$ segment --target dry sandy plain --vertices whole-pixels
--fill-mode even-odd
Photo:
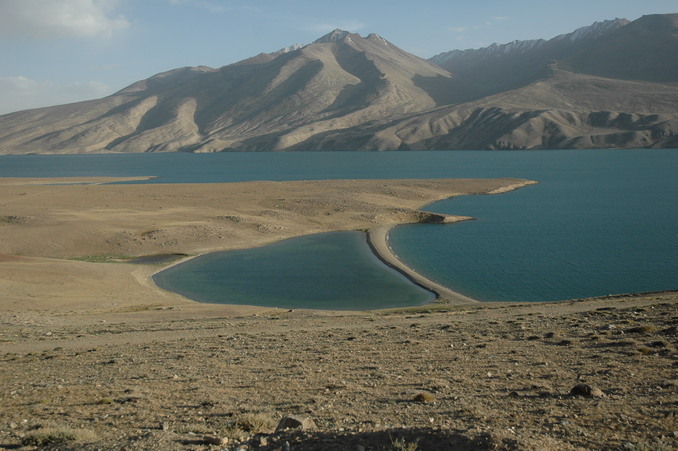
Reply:
[[[451,220],[417,210],[430,202],[455,195],[497,193],[526,184],[520,180],[443,180],[260,182],[224,184],[151,185],[102,185],[105,179],[51,180],[0,179],[0,449],[323,449],[349,450],[480,449],[677,449],[678,441],[677,319],[675,292],[616,296],[551,303],[473,303],[443,292],[438,302],[418,308],[371,312],[311,311],[200,304],[156,288],[149,277],[161,267],[125,262],[130,257],[171,253],[194,255],[210,251],[257,246],[289,237],[332,230],[373,230],[375,243],[383,243],[383,227],[404,222]],[[311,419],[314,425],[275,432],[277,423],[288,414]],[[570,393],[579,384],[581,394]]]

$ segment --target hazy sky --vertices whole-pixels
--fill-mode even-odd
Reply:
[[[633,20],[645,14],[678,12],[677,0],[572,0],[559,2],[539,0],[344,0],[338,1],[300,0],[0,0],[0,114],[29,108],[59,104],[100,97],[111,94],[136,81],[173,68],[202,65],[220,67],[263,52],[272,52],[295,43],[308,44],[336,27],[364,35],[374,32],[413,54],[427,58],[444,51],[479,47],[518,40],[553,37],[599,21],[618,17]]]

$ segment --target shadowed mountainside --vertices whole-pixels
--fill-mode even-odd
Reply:
[[[231,150],[366,150],[596,148],[623,147],[678,147],[678,61],[671,56],[678,54],[678,14],[645,16],[633,22],[620,19],[598,23],[549,40],[520,41],[474,50],[446,52],[427,61],[401,50],[375,33],[364,37],[338,29],[307,46],[293,46],[275,53],[259,55],[218,69],[199,67],[175,69],[135,83],[113,95],[98,100],[18,112],[0,116],[0,154],[185,151],[208,152]]]

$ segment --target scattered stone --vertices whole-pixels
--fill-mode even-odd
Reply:
[[[654,341],[648,344],[649,347],[656,348],[666,348],[668,345],[668,343],[662,340],[656,340],[658,341]]]
[[[207,444],[219,446],[223,446],[227,445],[228,441],[228,437],[210,436],[206,436],[202,438]]]
[[[642,326],[638,326],[630,328],[625,331],[628,333],[640,333],[638,334],[651,333],[656,332],[656,327],[651,325],[644,325]]]
[[[414,401],[419,402],[426,403],[435,401],[435,397],[432,393],[423,391],[416,394],[413,399]]]
[[[596,397],[600,398],[605,396],[603,392],[599,388],[586,384],[577,384],[570,390],[570,395],[577,396],[590,397],[588,398]]]
[[[297,415],[293,415],[282,418],[276,428],[276,432],[281,431],[287,429],[299,429],[306,430],[315,429],[316,426],[313,420],[309,417],[304,417]]]
[[[640,354],[645,355],[653,355],[658,353],[657,349],[655,349],[645,346],[640,346],[637,350]]]

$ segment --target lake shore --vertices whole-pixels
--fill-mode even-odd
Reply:
[[[46,184],[47,180],[0,180],[0,404],[0,448],[14,449],[43,440],[64,440],[54,446],[87,450],[141,449],[206,450],[216,443],[233,448],[310,450],[383,449],[416,444],[422,449],[670,449],[678,446],[673,405],[677,392],[676,292],[616,296],[549,303],[471,303],[439,302],[414,308],[365,312],[284,309],[197,303],[157,288],[150,278],[159,266],[125,263],[129,258],[157,254],[195,254],[257,246],[296,236],[335,230],[379,230],[378,242],[387,247],[387,228],[401,223],[438,221],[435,215],[419,211],[424,205],[455,195],[488,193],[528,182],[512,179],[482,180],[380,180],[164,185],[100,185],[98,179],[79,180],[88,184]],[[316,427],[275,432],[278,421],[288,414],[311,418]],[[579,384],[600,390],[577,396],[570,391]]]
[[[296,182],[253,182],[218,184],[150,184],[106,185],[101,183],[116,181],[111,178],[76,178],[70,179],[0,179],[0,225],[3,238],[0,242],[1,268],[8,276],[3,286],[5,297],[0,310],[21,311],[27,308],[48,312],[67,308],[76,312],[100,313],[135,308],[141,305],[178,306],[199,310],[209,308],[171,293],[159,290],[149,277],[159,269],[151,265],[128,265],[120,263],[136,257],[160,254],[182,254],[193,256],[216,251],[256,247],[284,239],[327,231],[358,230],[405,223],[439,221],[440,215],[419,211],[422,206],[454,195],[481,194],[535,182],[512,179],[416,180],[339,180]],[[53,291],[55,285],[63,288]]]

